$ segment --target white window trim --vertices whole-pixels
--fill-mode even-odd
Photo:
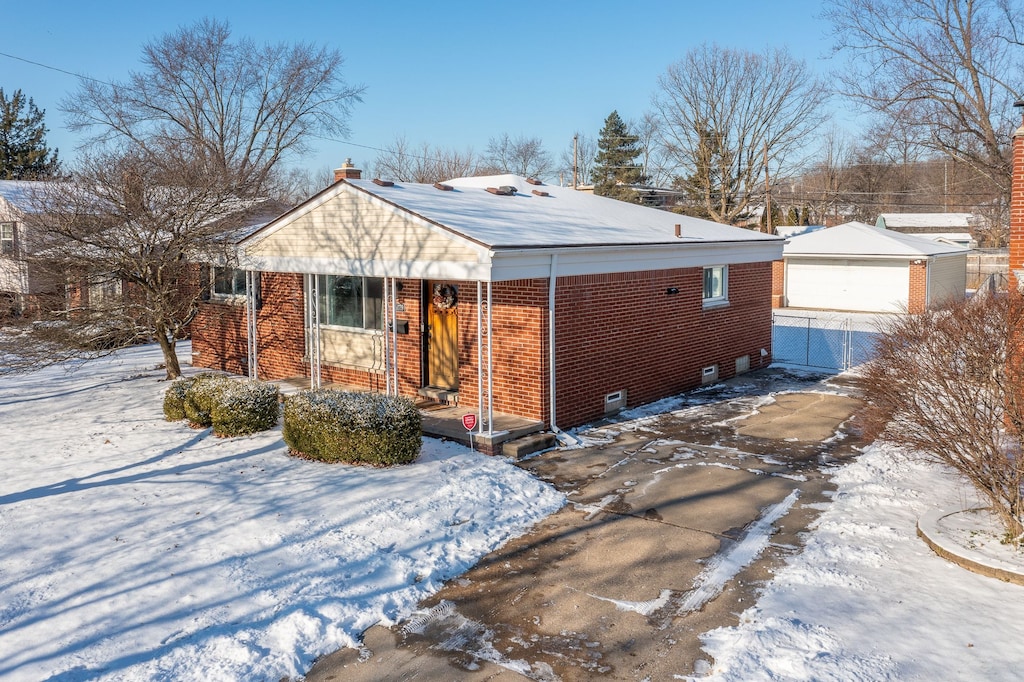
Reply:
[[[210,300],[222,302],[240,302],[244,301],[246,294],[244,289],[239,293],[225,294],[227,293],[220,293],[216,291],[216,274],[218,269],[230,269],[233,273],[240,270],[237,268],[231,268],[227,266],[212,266],[210,269]]]
[[[11,221],[0,221],[0,256],[5,256],[12,257],[17,255],[15,250],[16,246],[16,223]],[[3,227],[10,227],[10,236],[6,238],[2,237]],[[10,250],[8,253],[4,247],[5,243],[10,243]]]
[[[729,270],[728,265],[711,265],[702,267],[702,278],[701,282],[702,288],[702,304],[704,308],[711,308],[727,306],[729,303]],[[722,295],[711,297],[704,297],[704,277],[707,270],[721,269],[722,273]]]

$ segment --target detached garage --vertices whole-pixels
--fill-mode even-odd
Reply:
[[[964,297],[966,292],[966,259],[968,250],[963,247],[879,228],[856,221],[831,228],[793,237],[784,248],[784,260],[774,264],[773,306],[784,307],[871,312],[919,312],[931,304],[950,297]]]

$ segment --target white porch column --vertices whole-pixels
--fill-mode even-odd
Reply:
[[[247,357],[248,377],[253,380],[258,379],[258,369],[257,318],[258,313],[257,306],[260,272],[246,270],[246,286],[245,307],[247,322]]]
[[[318,277],[314,274],[306,274],[307,308],[307,318],[309,327],[307,337],[307,350],[309,355],[310,369],[310,389],[320,388],[321,381],[320,376],[321,361],[320,354],[320,335],[319,284]]]

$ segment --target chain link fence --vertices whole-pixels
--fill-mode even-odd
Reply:
[[[773,362],[818,369],[844,371],[870,360],[874,352],[874,344],[886,316],[880,315],[810,311],[801,311],[797,313],[773,313]]]

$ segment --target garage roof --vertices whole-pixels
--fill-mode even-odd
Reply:
[[[866,257],[874,256],[897,257],[921,257],[967,253],[966,248],[876,227],[859,222],[850,222],[841,225],[793,237],[784,247],[784,257],[808,255],[819,256]]]

